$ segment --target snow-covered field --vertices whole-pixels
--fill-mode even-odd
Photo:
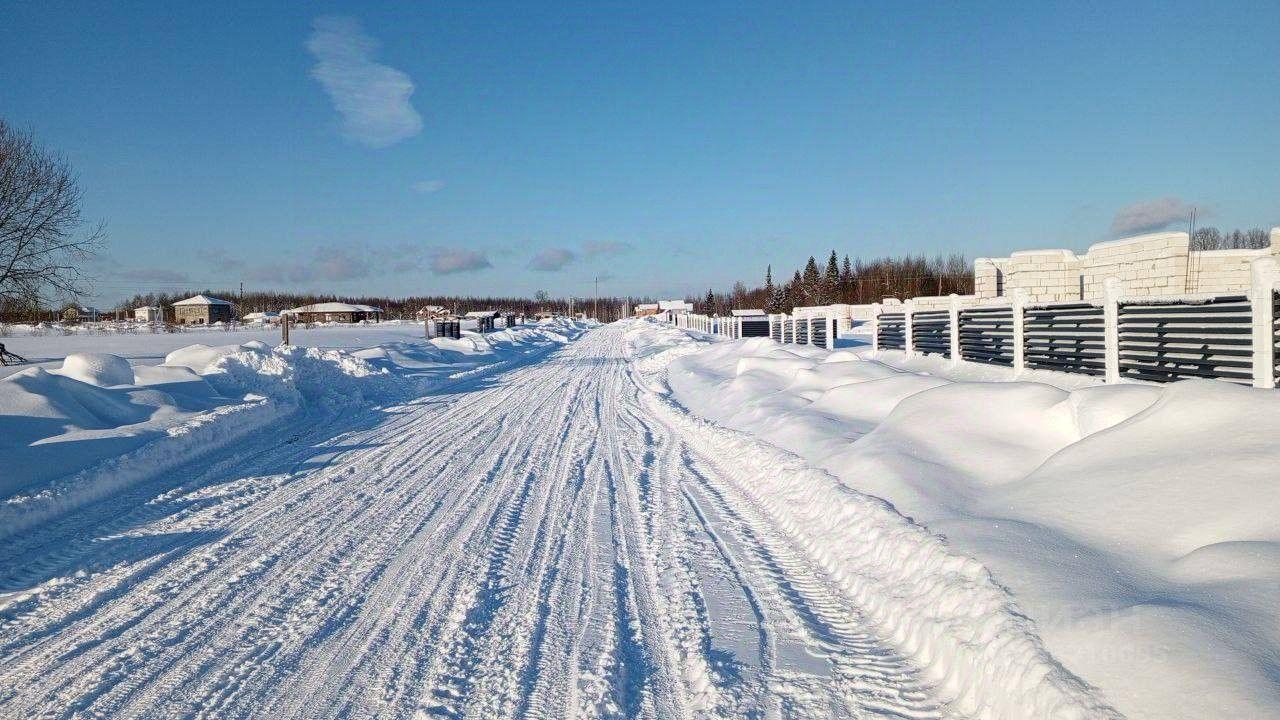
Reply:
[[[1277,717],[1276,474],[1280,420],[1275,394],[1204,383],[1064,390],[1043,384],[957,382],[839,353],[782,347],[766,340],[720,342],[641,320],[598,327],[561,321],[459,340],[422,341],[417,325],[321,328],[299,348],[275,349],[237,332],[234,345],[184,336],[119,336],[116,360],[49,336],[48,362],[0,381],[0,717],[912,717],[1052,718]]]

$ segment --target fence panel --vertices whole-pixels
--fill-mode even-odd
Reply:
[[[1092,375],[1104,375],[1106,371],[1105,350],[1105,320],[1103,307],[1086,303],[1072,303],[1028,308],[1024,311],[1024,362],[1026,367]]]
[[[1124,377],[1160,382],[1169,382],[1190,378],[1209,378],[1252,383],[1252,319],[1249,300],[1244,296],[1225,296],[1202,301],[1158,302],[1153,301],[1120,303],[1119,312],[1119,343],[1120,373]]]
[[[1277,387],[1280,387],[1280,290],[1276,290],[1273,295],[1273,315],[1272,332],[1274,351],[1273,357],[1274,361],[1274,374]]]
[[[812,321],[812,336],[811,340],[813,345],[824,348],[827,347],[827,318],[814,318]]]
[[[939,354],[946,358],[951,358],[950,335],[950,311],[945,309],[940,311],[920,311],[912,314],[912,333],[913,349],[923,354]]]
[[[770,323],[768,319],[748,319],[744,318],[741,322],[741,336],[745,338],[754,337],[769,337],[771,333]]]
[[[959,311],[960,325],[959,330],[962,360],[1013,367],[1013,315],[1011,306],[986,308],[972,308]]]
[[[879,348],[896,349],[905,349],[905,313],[884,313],[878,316],[877,342]]]
[[[807,344],[809,337],[807,320],[797,320],[795,323],[795,338],[793,342],[796,344]]]
[[[783,337],[785,321],[782,317],[779,317],[770,319],[770,337],[774,340],[780,343],[783,342]]]

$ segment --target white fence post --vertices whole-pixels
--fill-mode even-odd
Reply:
[[[908,299],[903,303],[904,321],[904,352],[906,357],[913,357],[914,353],[913,332],[913,316],[915,304],[913,299]]]
[[[1012,362],[1015,378],[1025,371],[1025,319],[1026,291],[1021,288],[1015,288],[1011,295],[1012,341],[1013,345],[1012,354],[1013,358]]]
[[[951,365],[954,366],[958,364],[961,358],[960,339],[960,319],[959,315],[960,307],[960,302],[957,294],[953,293],[949,295],[949,320]]]
[[[834,350],[837,331],[837,324],[836,320],[832,315],[828,314],[823,321],[826,325],[826,349],[830,350]]]
[[[873,303],[871,311],[870,329],[872,337],[872,352],[879,352],[878,330],[879,318],[883,306],[879,303]]]
[[[1120,378],[1119,351],[1119,302],[1122,291],[1121,283],[1117,278],[1111,277],[1104,280],[1104,334],[1105,382],[1112,383],[1119,382]]]
[[[1280,267],[1274,257],[1261,257],[1251,262],[1251,289],[1253,376],[1253,387],[1269,389],[1276,387],[1275,346],[1277,340],[1275,325],[1275,292],[1280,279]]]

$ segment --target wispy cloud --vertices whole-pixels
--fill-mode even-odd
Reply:
[[[230,272],[243,270],[246,266],[246,262],[242,259],[231,255],[224,249],[220,247],[215,247],[202,251],[201,256],[205,263],[213,270],[223,272]]]
[[[458,248],[444,248],[433,251],[430,265],[433,272],[443,275],[476,271],[493,267],[484,252],[474,250]]]
[[[412,190],[421,194],[431,194],[442,190],[445,186],[445,182],[437,179],[418,181],[411,186]]]
[[[583,248],[585,256],[590,257],[610,256],[622,254],[630,251],[633,247],[628,243],[617,241],[597,241],[586,243]]]
[[[574,261],[577,256],[573,251],[565,248],[550,248],[539,253],[530,261],[529,268],[537,271],[550,272],[560,270]]]
[[[422,120],[409,101],[415,86],[408,75],[401,71],[374,61],[373,56],[378,47],[377,41],[365,34],[358,20],[347,17],[328,16],[315,19],[307,47],[317,61],[310,74],[322,85],[342,119],[342,131],[348,138],[375,148],[386,147],[417,134],[422,128]]]
[[[189,276],[183,272],[167,269],[150,267],[152,268],[138,268],[122,269],[114,273],[114,277],[121,280],[127,280],[139,282],[189,282]]]
[[[1195,206],[1175,197],[1164,197],[1132,204],[1119,210],[1113,219],[1111,230],[1114,236],[1124,236],[1159,231],[1177,223],[1185,223],[1189,220],[1190,214]],[[1212,214],[1201,206],[1197,211],[1202,218]]]

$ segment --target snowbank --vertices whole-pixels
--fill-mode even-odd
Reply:
[[[296,413],[331,413],[348,408],[387,404],[409,398],[446,379],[498,366],[527,354],[541,352],[574,339],[589,327],[586,323],[563,320],[524,326],[485,336],[467,335],[461,340],[399,342],[352,351],[297,347],[271,347],[260,341],[218,346],[194,344],[169,352],[160,366],[135,365],[114,354],[70,353],[58,368],[29,367],[0,381],[0,539],[211,451],[224,447],[269,424]]]
[[[755,339],[711,344],[672,360],[660,381],[683,406],[722,425],[759,436],[807,461],[768,468],[762,475],[779,479],[748,490],[811,547],[909,651],[979,714],[1043,717],[1049,688],[1080,700],[1071,672],[1099,690],[1100,696],[1131,718],[1280,717],[1280,527],[1273,519],[1280,515],[1280,394],[1209,381],[1065,388],[1034,382],[960,382],[901,370],[854,353],[828,353]],[[632,335],[637,348],[680,345],[673,330],[646,323]],[[730,432],[711,449],[717,457],[743,458]],[[888,521],[899,515],[936,534],[928,540]],[[1015,687],[1011,707],[985,694]],[[874,514],[872,497],[893,503]]]

